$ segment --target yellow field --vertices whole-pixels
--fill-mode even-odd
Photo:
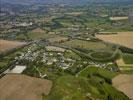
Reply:
[[[127,20],[128,18],[128,16],[123,16],[125,17],[110,17],[110,20],[115,21],[123,20]]]
[[[112,82],[114,87],[115,87],[120,91],[127,95],[131,100],[133,100],[133,75],[130,75],[122,74],[117,76],[112,80]]]
[[[20,47],[26,44],[27,43],[22,42],[12,41],[4,40],[0,40],[0,53],[6,52],[18,47]]]
[[[117,34],[110,34],[108,35],[104,34],[96,35],[96,37],[107,42],[118,44],[129,48],[133,48],[133,32],[117,32]]]

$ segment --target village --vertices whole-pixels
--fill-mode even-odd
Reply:
[[[132,43],[133,29],[133,6],[129,1],[125,5],[123,1],[127,1],[129,0],[117,0],[118,2],[111,2],[116,0],[105,0],[113,3],[93,3],[88,4],[86,3],[94,0],[52,0],[53,1],[69,2],[69,4],[63,3],[57,3],[57,2],[50,4],[51,0],[0,0],[2,1],[1,7],[0,18],[0,91],[0,100],[129,100],[133,98],[133,94],[132,92],[133,88],[132,83],[133,75],[133,47]],[[97,0],[95,1],[100,2],[104,2],[104,0]],[[82,4],[83,1],[86,4]],[[11,1],[15,1],[14,3]]]

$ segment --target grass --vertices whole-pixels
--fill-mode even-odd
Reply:
[[[27,32],[29,39],[36,40],[41,39],[45,39],[50,37],[50,35],[45,33],[41,33],[29,32],[28,34]]]
[[[117,73],[108,71],[104,69],[93,67],[86,67],[86,68],[82,70],[82,71],[78,73],[79,76],[86,77],[97,76],[102,78],[108,81],[112,81],[110,80],[117,75]]]
[[[19,40],[26,40],[27,38],[28,37],[24,34],[20,34],[16,36],[16,39]]]
[[[91,55],[91,56],[95,58],[101,59],[102,57],[102,59],[105,58],[105,59],[111,56],[112,54],[113,53],[105,52],[96,52]]]
[[[129,100],[125,95],[118,91],[109,84],[105,82],[101,83],[101,81],[102,79],[98,77],[88,78],[90,79],[83,77],[79,77],[81,76],[77,77],[68,75],[67,76],[63,76],[57,79],[57,81],[55,82],[51,92],[48,96],[43,96],[43,100],[97,100],[95,99],[104,100]]]
[[[78,55],[72,51],[67,51],[69,52],[65,52],[64,55],[65,58],[78,59],[76,60],[81,59],[79,55]]]
[[[0,60],[0,69],[1,69],[5,66],[7,66],[7,63],[5,62],[1,62]]]
[[[110,62],[113,58],[112,57],[113,54],[110,52],[93,52],[95,53],[91,53],[91,55],[90,55],[92,59],[93,59],[97,61],[109,61],[110,59]]]
[[[133,64],[133,54],[130,54],[124,53],[122,56],[125,63],[128,64]]]
[[[127,31],[132,32],[133,30],[133,25],[130,26],[122,28],[114,28],[106,30],[104,31],[108,32],[129,32]]]
[[[73,49],[74,52],[77,53],[79,56],[83,58],[87,58],[88,60],[91,60],[91,61],[96,61],[96,62],[106,63],[111,61],[115,59],[116,55],[112,56],[111,53],[112,52],[111,49],[110,50],[108,49],[108,52],[107,51],[104,51],[104,52],[107,52],[107,54],[104,54],[103,51],[101,52],[101,50],[97,51],[94,52],[94,51],[91,51],[91,50],[85,50],[83,49],[81,50],[81,49]],[[100,53],[102,53],[100,54]],[[96,56],[94,57],[94,56]],[[104,49],[105,50],[105,49]],[[98,55],[97,55],[98,54]],[[104,56],[104,57],[103,56]],[[105,57],[106,56],[106,57]]]
[[[107,46],[101,42],[98,42],[86,41],[75,39],[68,41],[61,44],[64,45],[69,46],[74,48],[78,48],[91,49],[103,49],[107,48]]]

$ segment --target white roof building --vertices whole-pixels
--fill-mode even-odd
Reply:
[[[13,70],[8,69],[4,72],[5,74],[10,73],[15,73],[19,74],[23,72],[26,68],[26,66],[24,66],[16,65],[15,68],[11,69]]]

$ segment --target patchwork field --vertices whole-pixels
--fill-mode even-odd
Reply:
[[[52,86],[52,82],[51,81],[37,78],[30,77],[25,75],[9,74],[5,76],[1,79],[0,80],[0,100],[42,100],[42,94],[47,95],[48,95],[50,91]]]
[[[120,58],[116,60],[116,63],[121,71],[132,70],[133,70],[133,56],[130,54],[123,53],[125,54],[122,53]]]
[[[62,45],[65,45],[69,47],[78,48],[91,49],[105,49],[106,47],[106,45],[100,42],[96,42],[86,41],[75,39],[62,43]]]
[[[116,76],[112,81],[114,86],[119,90],[123,92],[132,100],[133,100],[133,75],[128,75],[124,74],[122,75],[123,74]]]
[[[104,41],[117,44],[130,48],[133,48],[133,32],[117,32],[117,34],[112,34],[106,35],[104,34],[96,35],[96,37]]]
[[[27,43],[22,42],[12,41],[4,40],[0,40],[0,53],[3,53],[11,50],[15,48],[20,47],[26,44]]]
[[[124,60],[121,58],[116,61],[116,62],[119,67],[120,70],[129,70],[133,69],[133,64],[125,64]]]

